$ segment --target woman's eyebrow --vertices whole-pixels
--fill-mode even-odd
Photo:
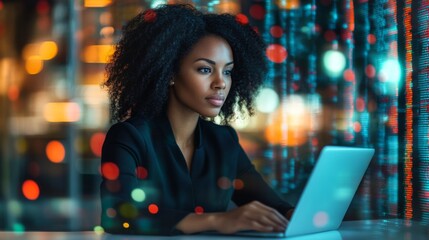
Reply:
[[[205,61],[212,65],[216,65],[216,62],[212,60],[205,58],[199,58],[197,59],[193,62],[202,61],[200,60]],[[225,65],[225,66],[233,64],[232,60],[231,62],[230,62],[226,64]]]

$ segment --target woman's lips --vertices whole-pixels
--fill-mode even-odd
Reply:
[[[207,101],[212,105],[216,107],[220,107],[222,106],[224,102],[224,98],[220,96],[215,96],[207,98]]]

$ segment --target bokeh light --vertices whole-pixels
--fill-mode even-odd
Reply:
[[[62,162],[65,158],[65,155],[66,153],[64,145],[59,141],[53,140],[54,141],[50,141],[46,146],[45,151],[46,155],[49,160],[50,161],[54,163],[58,163]]]
[[[331,77],[337,77],[341,75],[346,65],[346,59],[343,53],[337,50],[327,50],[323,56],[323,64],[326,74]]]
[[[84,7],[105,7],[111,4],[112,2],[112,0],[84,0]]]
[[[204,208],[200,206],[196,206],[194,210],[195,213],[198,214],[203,214],[204,212]]]
[[[276,91],[275,91],[271,88],[263,88],[258,94],[255,101],[256,109],[261,112],[266,113],[270,113],[272,112],[278,107],[279,103],[279,97]]]
[[[102,235],[104,232],[104,228],[100,226],[95,226],[93,230],[96,234],[97,235]]]
[[[388,59],[383,63],[379,73],[380,77],[380,80],[397,84],[400,81],[401,77],[401,71],[402,67],[396,59]]]
[[[148,175],[148,173],[147,169],[141,166],[138,166],[136,169],[136,177],[139,179],[146,179]]]
[[[50,102],[52,103],[47,103],[44,107],[43,115],[46,121],[51,122],[76,122],[80,120],[81,115],[81,111],[80,107],[77,103],[73,102]]]
[[[118,178],[119,174],[119,170],[118,166],[114,163],[110,162],[107,162],[102,164],[101,169],[102,175],[107,179],[111,180],[115,180]]]
[[[139,188],[135,189],[131,192],[131,196],[134,201],[139,202],[143,202],[145,200],[146,196],[145,192],[141,189],[137,189]]]
[[[123,225],[123,227],[127,229],[128,227],[129,229],[130,225],[128,222],[124,222]]]
[[[217,182],[219,188],[226,190],[230,188],[231,186],[231,182],[229,178],[225,177],[220,177]]]
[[[122,217],[129,218],[136,218],[138,215],[138,209],[132,204],[128,203],[124,203],[119,206],[119,213]]]
[[[44,65],[41,57],[39,56],[32,56],[28,58],[27,58],[25,62],[25,68],[28,74],[33,75],[40,73],[42,70]]]
[[[105,138],[105,133],[99,132],[93,134],[90,139],[90,144],[91,150],[94,155],[98,157],[101,157],[102,150],[102,146],[104,142]]]
[[[269,60],[275,63],[282,63],[286,60],[287,56],[287,51],[285,47],[279,44],[271,44],[267,47],[266,52],[266,54]]]
[[[92,45],[85,47],[83,51],[82,60],[87,63],[107,63],[113,54],[115,50],[115,49],[114,45]]]
[[[232,183],[232,184],[234,188],[234,189],[239,190],[243,189],[244,187],[244,182],[240,179],[234,179]]]
[[[157,214],[159,210],[158,206],[155,204],[150,204],[148,207],[148,209],[149,213],[153,214]]]
[[[263,20],[265,16],[266,12],[264,7],[258,4],[254,4],[249,8],[249,12],[252,17],[257,20]]]
[[[321,212],[317,212],[313,218],[313,223],[315,227],[317,227],[321,228],[327,225],[329,221],[329,216],[326,212],[322,211]]]
[[[282,27],[281,27],[277,25],[273,26],[270,29],[270,33],[273,37],[278,38],[279,38],[283,35],[283,31]]]
[[[33,180],[27,180],[23,182],[22,187],[22,192],[25,198],[26,198],[29,200],[35,200],[39,198],[40,192],[39,185]]]
[[[58,50],[57,44],[53,41],[46,41],[41,43],[40,44],[39,49],[39,53],[42,60],[50,60],[54,58],[57,54]]]

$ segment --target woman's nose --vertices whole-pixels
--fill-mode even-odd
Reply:
[[[213,82],[213,87],[217,89],[225,89],[226,87],[226,83],[224,79],[223,80],[223,75],[221,74],[216,74],[215,78]]]

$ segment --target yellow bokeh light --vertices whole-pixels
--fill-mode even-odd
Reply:
[[[57,54],[58,52],[58,48],[56,43],[52,41],[46,41],[41,43],[39,48],[39,52],[41,59],[45,60],[49,60],[54,58]]]
[[[83,52],[83,56],[82,57],[84,62],[89,63],[107,63],[111,55],[114,53],[115,49],[114,45],[90,45],[85,48]]]
[[[27,60],[33,57],[38,57],[42,60],[50,60],[54,58],[56,56],[58,52],[58,48],[57,44],[53,41],[43,41],[45,42],[27,44],[24,48],[22,54],[23,59]]]
[[[40,73],[42,70],[44,65],[42,59],[39,57],[41,56],[32,56],[25,60],[25,68],[28,74],[34,75]]]
[[[45,105],[44,110],[44,114],[43,114],[46,121],[51,122],[75,122],[79,121],[80,117],[80,108],[78,104],[74,102],[53,102]]]
[[[84,7],[104,7],[110,5],[112,2],[112,0],[84,0]]]
[[[130,225],[128,224],[130,223],[124,222],[123,225],[124,228],[129,228]]]

